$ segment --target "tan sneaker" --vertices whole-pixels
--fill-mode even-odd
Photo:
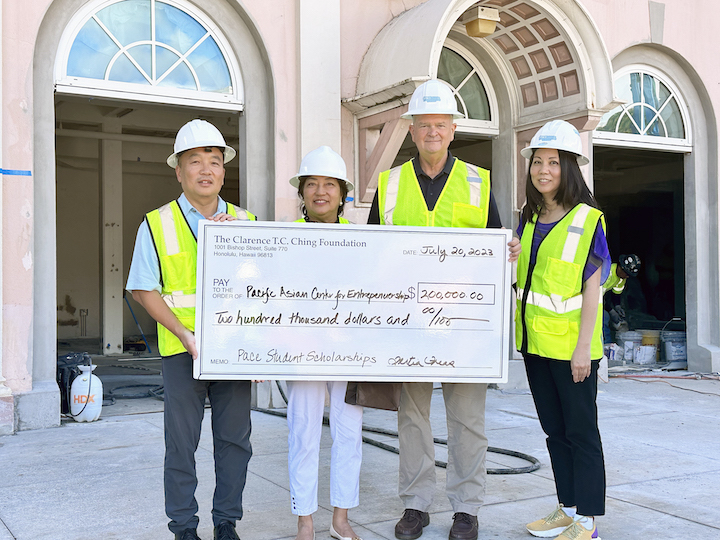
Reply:
[[[534,536],[546,538],[553,538],[560,534],[573,523],[573,519],[564,512],[562,505],[558,505],[556,509],[547,516],[543,518],[526,525],[528,532]]]
[[[594,524],[592,530],[588,530],[578,522],[574,522],[564,530],[560,535],[555,538],[555,540],[601,540],[598,535],[597,528]]]

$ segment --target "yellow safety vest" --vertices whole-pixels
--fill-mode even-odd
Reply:
[[[394,225],[483,228],[487,225],[490,195],[490,173],[486,170],[456,159],[445,185],[433,210],[428,210],[411,160],[401,166],[381,173],[378,179],[378,199],[380,219],[381,224]]]
[[[194,332],[195,324],[197,247],[197,241],[187,222],[177,201],[171,202],[147,214],[146,219],[152,235],[160,265],[162,298],[181,323],[190,330]],[[158,323],[158,348],[162,356],[169,356],[181,353],[186,351],[181,342],[173,333]],[[248,211],[227,203],[227,213],[241,220],[256,220],[255,216]]]
[[[534,266],[529,264],[535,225],[534,221],[526,223],[521,240],[522,250],[518,260],[517,276],[516,347],[521,352],[559,360],[570,360],[578,341],[581,318],[583,273],[591,248],[598,220],[605,226],[603,213],[599,210],[582,203],[576,206],[561,220],[552,229],[540,244]],[[600,359],[603,355],[602,328],[602,293],[601,289],[591,347],[591,359]]]
[[[607,292],[608,290],[612,289],[613,293],[617,294],[621,294],[625,288],[626,282],[626,278],[622,278],[617,275],[617,263],[612,263],[611,265],[610,274],[603,285],[603,293]]]

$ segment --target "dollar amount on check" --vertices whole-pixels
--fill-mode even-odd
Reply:
[[[494,382],[506,382],[510,340],[510,270],[507,247],[512,232],[498,229],[464,229],[299,223],[223,222],[201,221],[198,238],[196,337],[200,355],[193,368],[196,379],[245,379]]]

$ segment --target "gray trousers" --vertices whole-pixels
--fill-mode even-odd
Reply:
[[[488,443],[485,433],[485,405],[487,384],[469,383],[443,383],[442,387],[445,404],[448,435],[448,462],[446,482],[446,491],[454,512],[462,512],[476,516],[484,500],[486,472],[485,462]],[[427,512],[431,506],[435,485],[435,450],[429,417],[433,383],[404,383],[398,413],[398,424],[400,455],[399,466],[399,495],[406,509],[414,509]]]
[[[246,480],[248,462],[252,454],[250,440],[251,425],[250,418],[251,381],[198,381],[192,377],[192,359],[188,353],[163,358],[165,447],[164,478],[166,515],[170,518],[169,528],[174,534],[190,527],[196,529],[199,521],[197,514],[198,506],[195,496],[197,481],[195,465],[195,453],[199,443],[206,396],[210,399],[216,483],[212,511],[214,525],[226,520],[234,523],[242,517],[242,495]]]

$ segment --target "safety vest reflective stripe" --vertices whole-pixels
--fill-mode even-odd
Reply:
[[[567,228],[567,233],[561,257],[562,260],[570,263],[574,262],[577,254],[578,246],[584,232],[584,225],[591,208],[591,207],[583,205],[576,213],[571,223]],[[562,303],[563,299],[562,295],[556,294],[551,294],[551,299],[554,304]]]
[[[170,293],[161,295],[166,304],[172,309],[181,308],[194,308],[196,304],[196,293],[186,294],[181,291],[174,291]]]
[[[582,308],[582,295],[575,296],[564,301],[558,296],[554,295],[550,296],[544,295],[538,292],[529,291],[526,302],[527,304],[542,308],[557,314],[563,315]],[[523,298],[524,289],[518,289],[517,293],[519,298]],[[600,286],[601,294],[603,289]]]
[[[169,203],[158,209],[165,245],[167,255],[174,255],[180,252],[178,235],[176,233],[175,225],[173,215],[172,203]]]
[[[476,166],[466,163],[467,171],[467,182],[469,183],[470,191],[470,205],[479,207],[481,205],[482,195],[482,179]]]
[[[389,225],[393,225],[392,217],[396,206],[400,182],[399,183],[402,167],[395,167],[389,171],[388,181],[387,182],[387,188],[385,192],[385,201],[384,212],[385,224]]]
[[[584,204],[576,213],[571,224],[567,229],[568,233],[565,242],[562,253],[562,260],[568,262],[574,262],[580,240],[584,232],[584,224],[590,211],[591,207]]]

